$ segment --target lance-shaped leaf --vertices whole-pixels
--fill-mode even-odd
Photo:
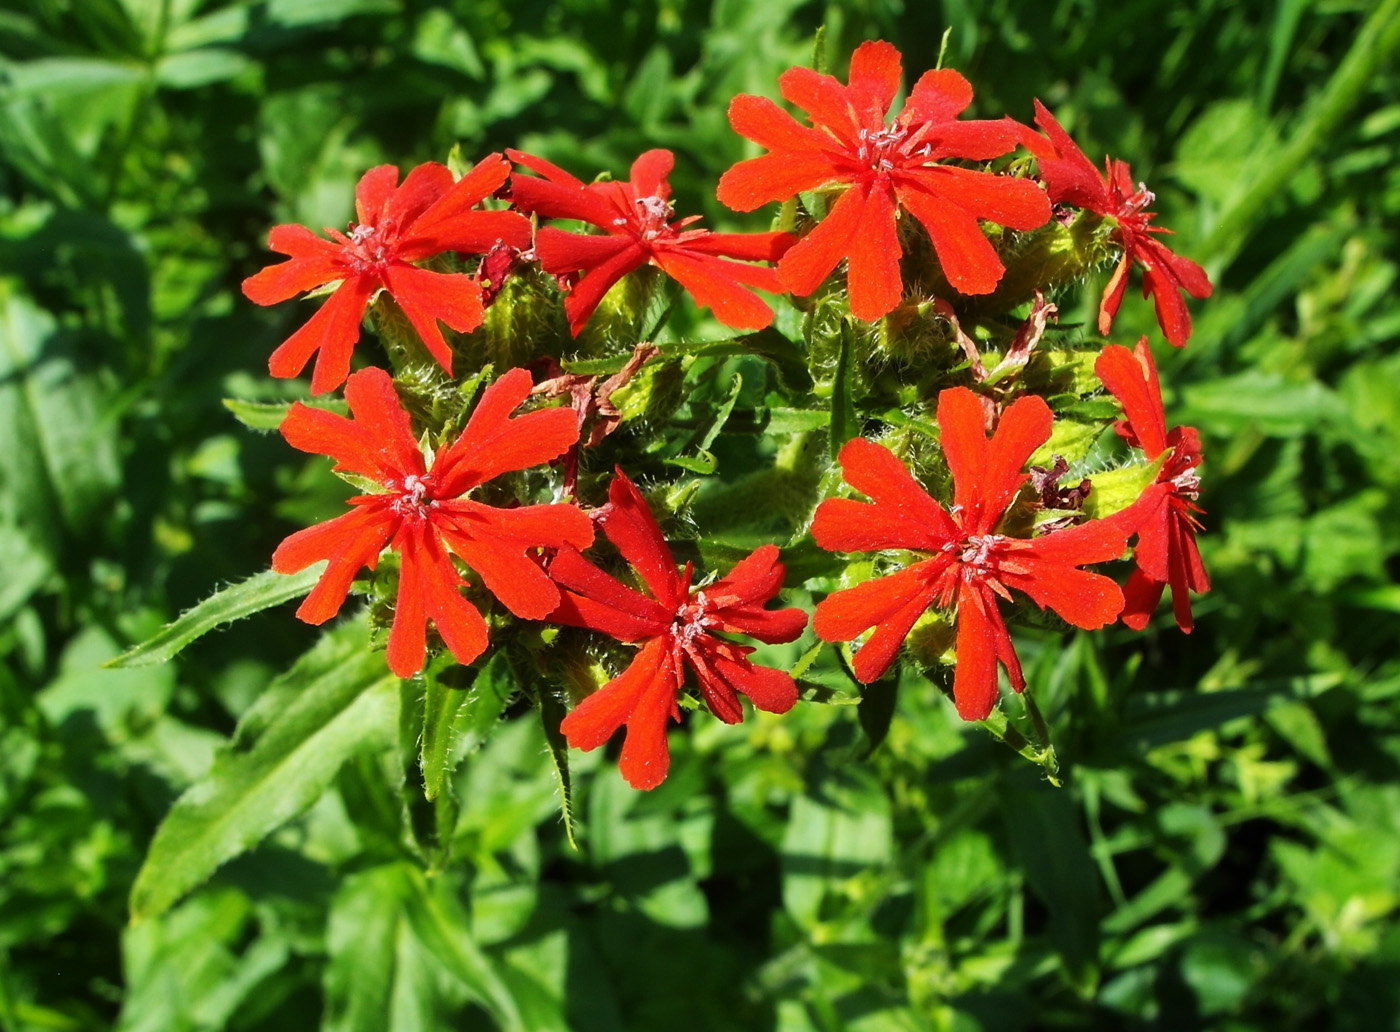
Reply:
[[[326,566],[322,562],[290,575],[266,571],[223,589],[201,602],[151,637],[104,664],[108,667],[146,666],[168,661],[192,642],[217,627],[306,594],[317,581]]]
[[[217,757],[209,774],[182,795],[157,831],[132,891],[130,904],[133,921],[161,913],[187,892],[205,881],[219,866],[260,842],[263,838],[310,807],[326,789],[346,759],[359,750],[392,746],[397,723],[398,679],[384,672],[382,657],[367,650],[363,632],[336,636],[314,649],[267,689],[287,696],[290,702],[253,737],[235,732],[235,744]],[[256,705],[250,716],[262,722],[266,717]],[[291,685],[299,689],[293,697],[286,692]]]

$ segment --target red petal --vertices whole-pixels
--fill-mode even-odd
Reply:
[[[813,620],[813,630],[824,641],[851,641],[869,628],[890,618],[912,603],[919,602],[921,610],[929,604],[936,589],[931,584],[949,563],[944,557],[922,562],[887,576],[878,578],[833,593],[817,605]]]
[[[1193,626],[1190,597],[1190,582],[1196,569],[1204,576],[1204,569],[1200,562],[1195,542],[1188,525],[1182,519],[1176,519],[1170,524],[1169,555],[1169,583],[1172,589],[1172,602],[1174,614],[1178,627],[1185,633],[1191,633]]]
[[[801,296],[812,293],[844,257],[850,253],[856,234],[864,229],[862,225],[866,208],[865,186],[856,185],[843,193],[827,216],[806,236],[800,239],[784,256],[778,267],[779,280],[794,293]]]
[[[1109,214],[1111,207],[1105,179],[1039,100],[1035,100],[1036,123],[1048,137],[1053,150],[1048,153],[1045,147],[1037,146],[1033,137],[1027,137],[1026,141],[1037,156],[1041,176],[1054,203],[1068,203],[1099,214]]]
[[[490,210],[486,211],[467,211],[453,218],[435,222],[424,228],[425,218],[416,223],[412,239],[400,245],[397,254],[402,261],[416,261],[447,251],[481,254],[502,243],[519,250],[528,250],[532,237],[531,221],[522,214],[512,211]]]
[[[382,215],[376,222],[392,222],[403,236],[411,237],[410,226],[454,186],[453,174],[445,165],[429,161],[412,169],[384,207]]]
[[[511,178],[511,194],[513,206],[522,211],[536,212],[545,217],[571,219],[591,223],[605,229],[613,230],[612,222],[617,213],[613,205],[599,194],[580,185],[572,186],[534,177],[515,174]]]
[[[1154,459],[1166,449],[1166,425],[1158,379],[1151,353],[1143,336],[1134,352],[1120,345],[1107,345],[1095,362],[1095,373],[1123,408],[1126,419],[1137,442],[1149,460]]]
[[[381,165],[368,170],[360,179],[356,188],[356,221],[360,224],[372,224],[377,222],[385,206],[394,194],[399,176],[397,167],[390,165]]]
[[[536,236],[535,247],[543,269],[553,275],[593,269],[615,258],[622,253],[635,251],[640,256],[635,265],[644,264],[645,257],[637,240],[629,234],[622,234],[602,236],[571,233],[550,227],[540,228]]]
[[[1131,629],[1141,631],[1147,626],[1160,601],[1166,586],[1165,582],[1154,581],[1139,569],[1134,568],[1124,589],[1125,603],[1121,616],[1122,622]]]
[[[499,508],[464,499],[440,503],[435,511],[463,532],[478,538],[493,537],[522,548],[541,547],[555,549],[571,546],[577,549],[587,548],[594,540],[593,520],[575,505],[566,503],[551,503],[505,508]]]
[[[467,332],[481,325],[483,314],[480,288],[468,275],[436,273],[409,265],[395,263],[383,268],[384,283],[428,350],[447,373],[452,375],[452,353],[437,325],[439,320],[458,332]]]
[[[653,149],[645,152],[634,161],[630,171],[630,181],[638,199],[655,196],[664,200],[670,196],[670,187],[666,180],[674,167],[674,156],[671,151],[663,149]]]
[[[672,611],[684,600],[674,558],[662,535],[653,515],[635,486],[618,467],[609,489],[610,509],[602,520],[604,533],[640,575],[655,599],[664,608]]]
[[[317,287],[345,277],[348,273],[341,262],[343,246],[317,236],[302,225],[281,225],[273,228],[268,239],[271,250],[292,256],[290,260],[264,269],[243,281],[242,292],[254,303],[265,306],[280,302]]]
[[[425,241],[430,239],[440,242],[452,235],[461,221],[475,215],[500,215],[504,212],[474,212],[473,208],[488,196],[496,192],[507,180],[511,167],[500,154],[490,154],[481,160],[459,180],[449,186],[436,201],[422,213],[402,240],[399,256],[410,261],[409,251],[420,251],[425,255],[448,249],[474,252],[489,249],[490,242],[483,248],[464,246],[437,246],[431,251]]]
[[[796,685],[792,678],[784,671],[752,664],[747,658],[737,661],[728,658],[720,653],[712,657],[713,670],[733,689],[747,696],[758,710],[780,714],[788,712],[797,701],[798,694]]]
[[[1044,190],[1029,180],[942,165],[895,173],[896,192],[907,207],[906,193],[916,193],[923,199],[931,197],[945,205],[956,205],[958,209],[977,218],[1018,230],[1036,229],[1048,222],[1051,212],[1049,200]]]
[[[710,598],[730,597],[735,599],[735,604],[749,604],[765,602],[774,597],[781,588],[785,574],[785,568],[779,560],[779,550],[774,544],[765,544],[754,550],[734,566],[728,574],[706,587],[705,591]]]
[[[894,46],[884,41],[868,41],[861,44],[852,55],[848,78],[848,96],[856,108],[860,122],[868,128],[883,128],[885,116],[899,88],[902,76],[901,54]]]
[[[383,370],[371,367],[357,372],[348,379],[345,388],[345,397],[354,418],[355,433],[362,443],[356,453],[321,452],[335,457],[343,468],[375,477],[387,485],[390,479],[401,479],[408,474],[422,475],[424,471],[423,456],[413,436],[409,417],[402,407],[390,376]],[[287,440],[297,447],[302,447],[289,436]]]
[[[831,148],[834,142],[828,134],[800,124],[769,98],[747,95],[738,95],[731,102],[728,114],[731,125],[736,132],[769,150],[780,151],[821,151]]]
[[[944,539],[936,537],[930,528],[906,515],[889,511],[882,506],[866,504],[852,499],[831,498],[823,501],[817,508],[811,528],[812,537],[819,547],[828,551],[853,552],[867,552],[893,549],[936,550]]]
[[[653,257],[655,264],[680,283],[692,296],[698,305],[711,308],[717,320],[729,327],[748,330],[760,330],[771,324],[774,315],[770,307],[739,283],[729,270],[738,266],[707,255],[691,255],[679,250],[657,250]]]
[[[798,194],[845,178],[841,169],[829,153],[808,151],[780,151],[739,162],[721,176],[717,190],[717,198],[728,207],[737,211],[751,211],[769,202],[786,200]]]
[[[569,319],[571,334],[577,336],[609,290],[614,286],[628,273],[646,263],[649,254],[639,245],[635,245],[620,252],[615,256],[587,273],[573,288],[565,299],[565,313]]]
[[[685,241],[683,250],[747,261],[777,262],[796,241],[796,237],[784,232],[774,232],[743,234],[707,232]]]
[[[523,619],[544,620],[560,603],[560,591],[539,566],[524,554],[524,550],[515,543],[506,543],[484,536],[480,538],[442,529],[443,540],[466,564],[480,576],[485,587],[514,615]]]
[[[1002,570],[998,579],[1007,587],[1022,591],[1044,608],[1050,608],[1071,624],[1089,630],[1097,629],[1115,621],[1123,607],[1123,595],[1118,585],[1107,577],[1061,563],[1033,563],[1027,575],[1015,574]]]
[[[600,601],[565,590],[561,592],[560,605],[546,617],[549,622],[597,631],[623,642],[636,642],[655,637],[670,627],[670,613],[658,618],[638,614],[643,609],[640,605],[630,610],[619,609]],[[644,599],[650,605],[656,605],[651,599]]]
[[[975,120],[946,123],[928,135],[931,148],[928,159],[933,160],[951,157],[983,161],[998,157],[1012,150],[1026,137],[1028,129],[1009,118],[997,120]]]
[[[973,97],[972,87],[966,78],[951,69],[940,69],[926,72],[918,79],[900,116],[900,120],[911,125],[928,122],[937,123],[952,121],[971,104]]]
[[[570,410],[561,408],[543,409],[510,419],[510,415],[529,393],[532,385],[529,373],[522,369],[511,369],[484,391],[462,434],[450,447],[438,452],[431,471],[438,479],[437,497],[453,498],[503,473],[531,467],[558,457],[578,442],[578,421]]]
[[[725,632],[742,634],[768,644],[779,644],[796,640],[805,630],[808,618],[806,612],[794,607],[777,610],[767,610],[754,606],[728,607],[713,613],[722,623],[722,628]]]
[[[1113,321],[1120,307],[1127,285],[1127,274],[1133,260],[1133,252],[1126,248],[1121,259],[1105,287],[1101,297],[1098,319],[1098,327],[1100,335],[1106,335],[1110,332]]]
[[[986,465],[981,473],[979,494],[982,512],[987,519],[998,518],[1004,512],[1027,477],[1022,470],[1032,453],[1049,439],[1053,428],[1053,416],[1047,404],[1038,396],[1028,395],[1017,399],[1003,414],[986,450]],[[990,531],[992,524],[988,523],[986,529]]]
[[[466,501],[441,505],[431,515],[444,540],[482,579],[488,589],[516,616],[529,619],[543,619],[558,606],[561,597],[555,584],[525,552],[536,547],[561,547],[566,544],[587,548],[593,536],[591,519],[574,506],[561,504],[531,506],[506,510]]]
[[[1114,560],[1122,557],[1126,549],[1126,539],[1130,531],[1126,525],[1114,519],[1098,519],[1026,541],[1016,540],[1006,542],[1007,547],[1032,556],[1038,561],[1046,561],[1073,566]]]
[[[443,640],[459,663],[469,664],[483,652],[488,644],[487,627],[478,610],[460,594],[461,579],[428,523],[405,528],[396,541],[401,555],[400,584],[394,621],[388,644],[389,668],[398,676],[407,678],[421,669],[425,651],[425,617],[431,617]]]
[[[995,603],[975,587],[964,582],[959,585],[957,607],[956,663],[953,689],[956,709],[963,720],[983,720],[990,715],[998,696],[996,667],[999,649],[999,638],[1008,635]]]
[[[670,652],[665,652],[652,684],[643,691],[627,721],[627,731],[619,761],[619,772],[634,789],[645,790],[654,788],[665,779],[669,766],[669,754],[666,738],[667,724],[672,719],[679,720],[675,699],[680,687],[680,676]]]
[[[929,593],[912,599],[888,618],[877,625],[875,631],[863,644],[853,659],[852,667],[857,679],[863,683],[873,682],[883,675],[893,662],[910,630],[932,601],[930,588]]]
[[[668,678],[661,677],[663,662],[670,658],[664,639],[658,637],[648,640],[625,671],[586,698],[564,718],[560,727],[571,747],[587,752],[605,743],[617,729],[629,720],[642,696],[651,691],[674,694],[674,673]],[[663,755],[665,729],[663,720],[661,730]]]
[[[849,147],[856,145],[858,131],[863,127],[855,112],[850,91],[831,76],[803,67],[792,67],[779,77],[780,92],[784,99],[806,112],[814,124],[829,129]]]
[[[1138,241],[1135,257],[1144,268],[1144,296],[1151,294],[1159,324],[1172,346],[1183,347],[1191,335],[1191,320],[1189,311],[1180,291],[1187,290],[1195,297],[1209,297],[1212,288],[1203,270],[1193,262],[1176,255],[1155,240],[1143,239]]]
[[[878,320],[898,305],[902,294],[902,282],[899,260],[902,255],[895,223],[895,201],[888,190],[877,186],[870,191],[861,220],[861,231],[856,234],[850,243],[847,278],[851,312],[855,317],[867,322]]]
[[[523,166],[550,181],[579,188],[584,186],[583,182],[558,166],[538,157],[512,149],[507,148],[506,154],[510,161]]]
[[[589,601],[596,606],[573,605],[567,593],[561,605],[562,615],[558,612],[551,617],[555,621],[602,631],[624,641],[634,641],[662,633],[671,621],[673,613],[661,607],[655,600],[627,587],[583,558],[576,549],[566,547],[561,549],[550,565],[549,574],[562,587],[569,589],[575,602]],[[607,626],[594,622],[596,617],[606,621]],[[598,607],[606,608],[610,613],[602,613]]]
[[[357,276],[345,280],[315,314],[269,357],[269,370],[274,377],[288,378],[299,375],[313,353],[319,352],[313,373],[311,388],[313,394],[325,393],[339,386],[348,376],[352,352],[359,337],[360,323],[370,297],[378,287],[378,280],[368,276]]]
[[[982,406],[977,396],[963,386],[943,390],[939,396],[936,415],[940,428],[942,448],[954,482],[954,507],[961,511],[961,524],[965,527],[977,527],[977,532],[986,533],[980,513],[973,513],[981,498],[981,483],[987,463],[987,443]]]
[[[329,560],[327,569],[297,611],[297,616],[305,622],[320,625],[335,615],[343,604],[355,575],[366,566],[373,568],[397,524],[382,510],[366,507],[292,534],[279,545],[272,558],[272,568],[279,573],[294,573],[324,559]]]
[[[978,226],[977,219],[942,194],[937,194],[915,187],[907,175],[897,178],[896,189],[899,199],[927,230],[944,275],[955,289],[965,294],[983,294],[992,292],[1005,271],[1000,259]]]

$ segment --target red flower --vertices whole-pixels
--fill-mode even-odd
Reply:
[[[549,504],[500,509],[464,497],[473,489],[505,472],[527,468],[557,457],[578,439],[576,421],[570,409],[549,409],[509,418],[531,390],[531,377],[523,369],[512,369],[487,388],[459,439],[438,452],[428,468],[387,373],[374,367],[351,374],[344,390],[353,419],[296,403],[283,423],[282,432],[293,448],[336,458],[336,468],[379,483],[385,491],[351,498],[352,512],[291,535],[275,550],[272,569],[291,574],[327,558],[330,565],[296,613],[306,623],[321,624],[339,612],[355,574],[363,567],[374,569],[385,547],[400,554],[400,575],[395,613],[388,644],[388,665],[396,675],[407,678],[423,667],[427,621],[431,619],[458,662],[471,663],[487,646],[487,627],[479,611],[458,592],[464,581],[450,556],[458,556],[514,615],[540,620],[559,604],[559,590],[527,553],[536,548],[587,547],[594,537],[590,518],[571,504]]]
[[[1194,503],[1199,494],[1199,479],[1196,472],[1203,455],[1197,430],[1182,426],[1167,432],[1158,376],[1145,336],[1133,352],[1120,345],[1108,345],[1096,361],[1095,372],[1121,405],[1127,418],[1114,427],[1127,443],[1142,450],[1150,462],[1170,450],[1154,484],[1123,515],[1125,523],[1136,528],[1138,539],[1134,555],[1136,566],[1126,586],[1123,622],[1135,630],[1143,629],[1160,601],[1164,588],[1170,584],[1176,623],[1187,634],[1193,627],[1189,593],[1209,591],[1209,581],[1194,537],[1201,526],[1191,513],[1202,512]]]
[[[1184,346],[1192,332],[1190,316],[1181,290],[1196,298],[1210,297],[1213,288],[1201,266],[1172,252],[1152,236],[1171,232],[1149,224],[1156,214],[1145,210],[1156,198],[1142,183],[1134,189],[1129,164],[1105,157],[1105,174],[1100,174],[1045,107],[1036,100],[1036,122],[1049,139],[1027,132],[1025,142],[1035,154],[1052,203],[1067,203],[1115,220],[1123,255],[1103,293],[1100,306],[1098,326],[1100,334],[1108,335],[1126,289],[1128,268],[1135,263],[1144,268],[1143,297],[1152,296],[1159,324],[1171,345]]]
[[[243,294],[259,305],[274,304],[316,287],[339,281],[339,286],[310,320],[273,352],[268,365],[273,376],[294,378],[319,349],[310,389],[318,395],[344,383],[365,308],[379,289],[390,292],[434,358],[451,374],[451,353],[436,323],[440,320],[461,333],[475,328],[482,322],[482,292],[470,275],[436,273],[411,264],[447,251],[485,253],[499,241],[521,249],[530,246],[530,222],[515,212],[471,210],[504,183],[510,167],[498,154],[484,159],[455,184],[448,168],[432,162],[415,167],[399,186],[397,168],[385,164],[367,171],[356,188],[357,225],[352,225],[348,235],[327,228],[328,241],[299,225],[278,225],[270,231],[269,248],[292,257],[243,281]]]
[[[853,315],[872,322],[896,307],[901,297],[896,209],[902,206],[926,227],[949,284],[966,295],[991,293],[1005,269],[977,223],[979,219],[1025,231],[1047,223],[1051,209],[1043,191],[1031,182],[936,163],[947,158],[990,159],[1013,150],[1025,130],[1013,121],[956,121],[957,117],[973,100],[968,80],[952,70],[929,71],[918,80],[902,112],[888,126],[883,119],[901,83],[901,57],[893,45],[880,41],[863,43],[852,56],[848,86],[807,68],[792,67],[779,78],[782,97],[808,114],[814,127],[805,127],[766,98],[741,94],[730,104],[729,117],[735,131],[767,148],[771,153],[736,164],[719,181],[718,198],[733,209],[746,211],[820,187],[849,184],[826,218],[786,254],[778,267],[779,280],[796,295],[811,294],[844,256]]]
[[[564,302],[573,334],[577,335],[609,289],[628,273],[649,262],[661,268],[690,292],[698,304],[712,308],[717,319],[729,327],[758,330],[771,324],[773,311],[747,288],[779,293],[784,291],[773,269],[743,263],[778,260],[795,239],[786,233],[732,234],[685,228],[700,218],[692,216],[675,221],[667,179],[675,161],[671,151],[658,149],[645,152],[632,165],[629,183],[601,182],[586,184],[554,165],[530,155],[508,150],[509,157],[544,178],[513,175],[511,190],[515,207],[551,218],[575,219],[602,228],[606,236],[575,234],[549,227],[538,230],[535,245],[543,270],[556,276],[584,272]]]
[[[668,718],[680,720],[676,700],[689,667],[710,710],[724,723],[738,723],[744,716],[736,693],[746,694],[757,708],[776,713],[786,712],[797,700],[796,684],[785,671],[753,665],[747,657],[754,648],[732,644],[715,633],[742,634],[767,643],[791,642],[801,634],[808,617],[799,609],[764,610],[763,605],[779,591],[785,572],[774,545],[760,546],[719,581],[692,590],[690,563],[679,575],[672,555],[637,488],[619,469],[609,491],[610,504],[600,511],[604,533],[639,574],[651,596],[630,589],[581,557],[575,549],[563,548],[550,564],[550,574],[564,590],[559,607],[548,618],[555,622],[592,629],[642,647],[626,670],[580,703],[560,725],[571,746],[587,751],[604,743],[624,723],[628,729],[618,768],[629,784],[638,789],[654,788],[665,778],[670,760],[665,736]]]
[[[862,682],[874,681],[887,670],[915,621],[931,605],[955,608],[957,622],[954,697],[959,714],[969,720],[987,718],[997,698],[996,663],[1003,664],[1016,691],[1025,687],[1021,669],[996,598],[1011,600],[1010,589],[1017,589],[1078,627],[1092,630],[1113,621],[1123,606],[1123,594],[1111,579],[1076,567],[1120,557],[1126,546],[1126,531],[1110,520],[1097,520],[1031,539],[1015,539],[996,532],[996,526],[1029,475],[1020,471],[1031,454],[1050,437],[1053,416],[1038,397],[1022,397],[1007,409],[990,441],[983,434],[983,409],[976,395],[962,387],[941,391],[937,413],[944,451],[954,482],[954,506],[948,511],[930,497],[889,450],[858,437],[845,445],[839,456],[847,482],[872,499],[872,505],[849,499],[827,499],[817,509],[811,533],[819,546],[831,551],[909,550],[929,556],[895,573],[831,594],[816,607],[813,629],[826,641],[850,641],[869,628],[876,629],[854,658],[854,671]]]

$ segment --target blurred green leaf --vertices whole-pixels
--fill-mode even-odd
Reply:
[[[0,513],[48,550],[57,550],[57,537],[62,527],[79,534],[106,507],[120,479],[116,442],[102,411],[102,393],[93,377],[86,373],[52,316],[19,293],[11,281],[0,280],[0,439],[9,443],[0,456],[0,505],[24,505],[18,512]]]
[[[369,652],[353,639],[337,662],[327,667],[325,657],[314,652],[283,676],[280,683],[298,686],[294,701],[270,720],[252,742],[240,739],[240,745],[220,755],[208,775],[181,796],[159,828],[133,888],[130,903],[133,921],[159,914],[230,859],[247,850],[316,801],[350,754],[391,745],[397,721],[398,679],[384,673],[382,656]]]

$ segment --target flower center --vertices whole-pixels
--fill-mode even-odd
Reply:
[[[377,226],[365,224],[351,224],[348,241],[351,269],[357,274],[363,274],[383,266],[391,257],[391,243],[388,238],[394,229],[393,220],[385,220]]]
[[[432,478],[428,475],[420,476],[411,474],[405,477],[399,489],[399,495],[392,504],[393,511],[403,517],[413,519],[427,519],[428,511],[437,503],[430,495]]]
[[[860,161],[868,163],[875,172],[886,173],[895,168],[900,145],[910,133],[907,127],[894,124],[879,130],[860,129],[858,135],[859,145],[858,156]]]
[[[1193,501],[1199,497],[1200,479],[1196,472],[1196,467],[1190,466],[1169,480],[1178,495]]]
[[[987,535],[975,535],[968,537],[959,558],[960,562],[967,566],[973,567],[976,573],[984,573],[990,571],[992,563],[991,553],[1005,538],[1001,535],[991,534]]]
[[[703,590],[698,592],[677,607],[673,622],[673,626],[677,641],[683,647],[690,645],[696,638],[706,633],[709,628],[714,625],[714,619],[706,614],[710,603]]]
[[[654,195],[635,199],[637,214],[641,238],[645,240],[652,240],[662,236],[670,236],[672,232],[669,222],[674,215],[674,208],[670,202],[658,196]]]

